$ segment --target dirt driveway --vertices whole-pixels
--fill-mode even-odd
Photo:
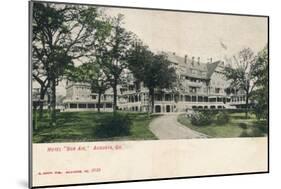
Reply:
[[[158,139],[182,139],[201,138],[207,138],[207,135],[200,133],[189,128],[177,122],[177,118],[178,114],[166,114],[164,115],[159,117],[152,121],[149,126],[150,129]]]

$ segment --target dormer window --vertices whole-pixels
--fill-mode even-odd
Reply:
[[[191,70],[192,75],[193,74],[197,74],[197,70]]]

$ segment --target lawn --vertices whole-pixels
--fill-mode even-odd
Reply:
[[[98,112],[57,112],[57,127],[50,127],[48,122],[49,118],[47,113],[44,113],[43,117],[38,123],[38,129],[33,131],[33,143],[41,143],[64,142],[84,142],[88,141],[109,140],[150,140],[157,139],[149,129],[148,127],[150,122],[156,117],[154,116],[149,116],[145,113],[119,113],[122,114],[128,114],[128,115],[132,122],[129,136],[116,137],[112,138],[106,138],[102,139],[95,137],[94,129],[99,123],[101,119],[106,119],[106,117],[113,114],[109,112],[96,113]]]
[[[189,118],[182,114],[178,116],[178,122],[196,131],[203,133],[207,135],[211,138],[223,138],[244,137],[258,137],[267,136],[267,130],[268,132],[266,121],[264,120],[257,120],[253,114],[250,114],[248,119],[245,118],[245,114],[243,113],[230,113],[229,116],[230,116],[230,120],[226,123],[222,125],[219,125],[214,122],[204,126],[196,126],[191,123]]]

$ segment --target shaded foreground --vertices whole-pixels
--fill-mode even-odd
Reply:
[[[130,130],[129,134],[125,136],[114,137],[108,138],[101,138],[96,135],[95,130],[103,120],[111,117],[113,113],[105,112],[100,113],[96,112],[58,112],[57,115],[57,126],[53,127],[49,126],[49,118],[47,113],[45,113],[42,119],[37,122],[38,129],[33,131],[33,143],[43,143],[66,142],[77,142],[98,141],[102,141],[106,140],[110,141],[117,140],[148,140],[157,139],[149,129],[149,124],[155,116],[149,116],[145,113],[120,113],[120,115],[124,115],[128,116],[131,121]]]

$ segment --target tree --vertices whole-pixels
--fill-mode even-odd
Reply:
[[[90,38],[94,31],[98,30],[99,22],[97,19],[98,15],[97,10],[93,7],[66,5],[56,5],[52,3],[45,3],[35,2],[33,5],[33,12],[32,29],[33,33],[32,40],[32,54],[34,66],[33,67],[33,76],[36,81],[38,81],[44,90],[42,90],[42,97],[47,90],[46,88],[50,89],[51,120],[50,125],[56,125],[56,115],[55,111],[56,103],[56,87],[64,75],[66,70],[74,66],[74,61],[87,56],[89,52],[89,46],[91,43]],[[39,73],[39,68],[41,73],[41,77],[35,72]]]
[[[128,66],[127,62],[127,58],[128,52],[131,46],[132,33],[126,31],[122,26],[123,15],[119,15],[116,17],[108,20],[109,24],[108,23],[109,27],[105,28],[105,31],[110,35],[101,35],[98,39],[96,37],[97,43],[94,47],[95,51],[94,55],[97,63],[101,66],[113,90],[113,111],[116,112],[117,108],[117,86],[121,81],[121,76],[123,72]]]
[[[268,87],[269,80],[268,69],[269,66],[268,61],[268,50],[267,46],[259,52],[257,58],[256,64],[256,68],[253,73],[253,75],[257,77],[256,86],[256,88],[253,93],[253,99],[257,102],[254,107],[255,113],[258,119],[266,119],[268,122],[268,92],[269,94]]]
[[[37,82],[40,86],[39,97],[39,105],[38,103],[39,109],[39,119],[41,119],[43,115],[43,108],[44,98],[47,92],[48,87],[49,89],[49,83],[50,85],[48,78],[46,77],[46,73],[44,69],[43,70],[40,63],[41,62],[33,58],[33,64],[32,79]]]
[[[229,64],[225,67],[224,72],[225,77],[226,76],[227,80],[231,80],[230,87],[230,88],[234,88],[240,90],[242,90],[245,94],[246,102],[245,115],[248,119],[249,99],[257,83],[257,77],[254,73],[257,66],[256,61],[256,57],[253,52],[250,48],[244,48],[239,52],[237,56],[233,56],[233,58],[229,60]]]
[[[176,85],[177,78],[175,70],[171,65],[166,56],[162,54],[155,55],[149,50],[147,46],[144,46],[140,43],[135,43],[133,48],[130,53],[128,60],[129,64],[129,68],[132,72],[137,80],[142,81],[145,87],[147,87],[149,91],[149,110],[152,114],[154,111],[154,102],[155,90],[172,89]]]
[[[73,69],[70,73],[68,77],[68,79],[73,81],[76,82],[81,82],[90,84],[91,88],[91,91],[97,93],[98,95],[98,102],[97,104],[98,112],[100,112],[101,102],[101,95],[105,93],[105,92],[110,86],[105,74],[99,64],[97,64],[93,62],[88,62],[90,63],[85,63]]]

